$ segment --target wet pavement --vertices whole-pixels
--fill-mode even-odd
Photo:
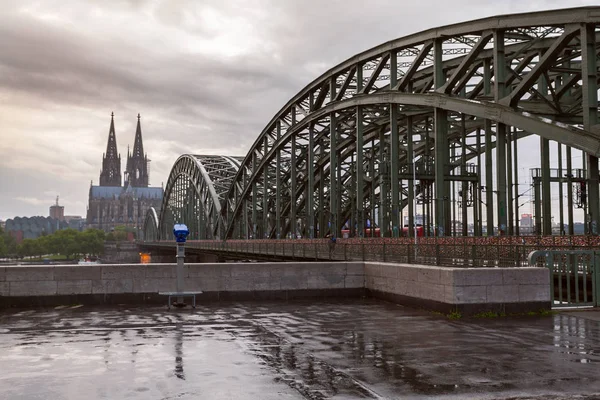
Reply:
[[[196,309],[173,310],[157,307],[67,307],[50,310],[0,311],[0,399],[390,399],[401,398],[500,399],[513,398],[586,399],[600,397],[600,359],[600,321],[573,313],[546,316],[448,320],[443,316],[374,300],[352,299],[348,300],[278,303],[240,303],[204,305]]]

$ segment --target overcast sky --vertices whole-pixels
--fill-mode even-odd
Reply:
[[[593,1],[563,0],[455,0],[451,1],[265,0],[189,0],[64,0],[54,1],[0,0],[0,219],[22,216],[48,215],[48,208],[58,195],[67,215],[85,215],[90,183],[98,184],[102,155],[105,151],[111,112],[115,113],[117,140],[124,170],[128,145],[133,145],[137,112],[141,114],[145,150],[151,160],[151,185],[159,186],[166,181],[173,162],[182,153],[244,155],[264,126],[287,100],[324,71],[355,54],[385,41],[437,26],[500,14],[591,5]]]

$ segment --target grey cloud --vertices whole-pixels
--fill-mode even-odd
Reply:
[[[569,7],[594,3],[590,1],[510,1],[472,0],[403,2],[346,0],[324,1],[238,0],[169,1],[143,0],[33,2],[8,0],[0,14],[0,104],[1,108],[28,115],[19,119],[19,126],[3,123],[0,108],[0,140],[21,135],[39,139],[20,154],[0,146],[0,218],[12,217],[16,213],[33,215],[47,212],[47,208],[21,204],[15,197],[35,198],[42,192],[60,192],[62,198],[74,204],[85,204],[90,179],[97,182],[102,154],[105,150],[110,111],[115,111],[119,149],[124,159],[127,144],[133,144],[136,113],[142,113],[145,148],[152,161],[152,184],[166,182],[171,165],[183,152],[204,153],[226,152],[232,155],[244,155],[264,126],[285,102],[316,77],[343,60],[382,42],[433,27],[491,15],[556,7]],[[201,40],[210,43],[235,30],[239,26],[250,26],[247,34],[257,46],[252,51],[230,56],[192,51]],[[202,8],[207,7],[228,19],[203,22]],[[43,16],[54,9],[66,22],[59,24]],[[100,11],[105,16],[92,18],[91,9]],[[66,168],[73,170],[62,178],[56,174]],[[40,127],[35,119],[43,117],[47,125]],[[84,207],[66,212],[84,214]],[[23,170],[12,169],[9,165],[24,165]],[[19,8],[30,8],[29,13],[19,12]],[[77,140],[87,136],[85,144]],[[234,37],[242,43],[245,37]],[[61,140],[53,144],[55,136]]]

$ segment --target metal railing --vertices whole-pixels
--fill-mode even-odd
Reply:
[[[600,306],[600,296],[598,292],[600,288],[600,252],[591,250],[556,251],[550,250],[533,251],[529,256],[529,264],[532,266],[545,267],[549,269],[550,274],[551,300],[554,308],[573,307]]]
[[[339,261],[375,261],[405,263],[460,267],[524,267],[529,265],[528,256],[531,252],[539,250],[554,251],[564,251],[590,248],[598,245],[596,238],[577,237],[575,239],[544,237],[529,237],[525,238],[505,237],[480,238],[466,237],[449,237],[447,238],[419,238],[417,244],[408,238],[341,239],[331,248],[328,239],[266,240],[188,241],[186,247],[235,258],[260,259],[294,259],[310,261],[328,260]],[[173,247],[173,242],[143,242],[143,246]]]

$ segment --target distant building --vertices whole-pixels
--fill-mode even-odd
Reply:
[[[56,203],[49,208],[49,217],[55,219],[62,221],[64,221],[65,217],[64,216],[64,206],[60,206],[59,203],[59,198],[57,195],[56,199]]]
[[[532,214],[521,214],[520,225],[520,234],[533,234],[535,230],[534,219]]]
[[[6,221],[0,220],[0,228],[4,229],[6,225]]]
[[[413,218],[414,218],[414,224],[417,226],[423,226],[424,224],[424,219],[423,215],[419,214],[415,214]],[[404,227],[408,227],[409,225],[409,216],[404,216]]]
[[[59,230],[68,228],[68,224],[63,220],[63,221],[49,217],[37,216],[33,217],[16,217],[13,219],[7,219],[5,227],[6,231],[14,237],[19,244],[24,239],[34,239],[44,235],[48,235],[54,233]]]
[[[146,211],[151,207],[160,208],[164,192],[162,187],[149,187],[149,161],[147,156],[144,152],[140,119],[139,113],[138,118],[133,151],[128,153],[124,180],[125,184],[121,187],[121,157],[117,150],[116,134],[114,124],[114,114],[111,114],[111,119],[106,154],[104,152],[98,187],[91,183],[89,193],[89,201],[86,220],[87,227],[99,229],[109,232],[117,226],[124,226],[133,228],[139,235],[142,231]]]
[[[86,220],[82,217],[81,216],[65,215],[64,218],[65,222],[67,223],[69,228],[81,231],[85,228],[86,224]]]
[[[532,228],[534,227],[534,223],[532,214],[521,214],[520,226],[526,228]]]

